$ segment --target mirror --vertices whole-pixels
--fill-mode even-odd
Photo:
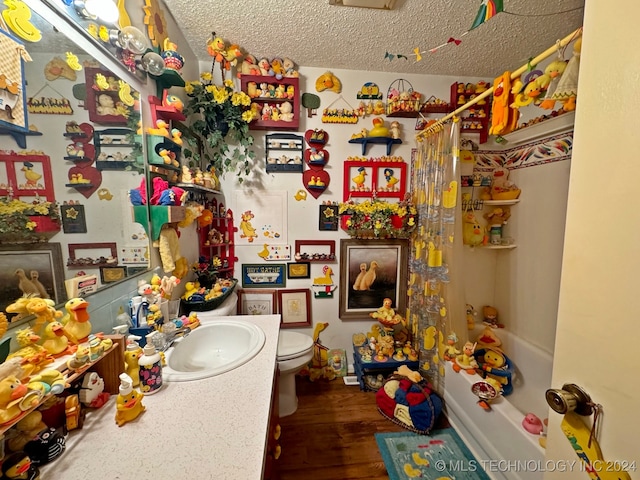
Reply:
[[[139,86],[132,77],[124,80],[104,66],[109,63],[88,54],[94,47],[88,42],[83,49],[33,11],[29,23],[35,30],[31,32],[31,40],[41,36],[39,41],[29,41],[18,36],[8,19],[9,35],[0,24],[0,66],[0,176],[0,311],[7,311],[7,307],[24,293],[45,295],[59,303],[66,301],[65,281],[83,274],[94,276],[96,288],[101,289],[149,268],[150,243],[145,227],[134,221],[128,192],[139,187],[146,177],[143,147]],[[8,312],[10,318],[17,314]]]

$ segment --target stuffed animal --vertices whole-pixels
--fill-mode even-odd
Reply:
[[[289,122],[293,121],[294,118],[293,107],[291,103],[287,101],[284,101],[280,106],[280,120],[283,121]]]
[[[578,84],[578,78],[580,62],[581,45],[582,39],[578,38],[575,42],[573,48],[573,56],[569,61],[556,89],[550,98],[563,103],[563,110],[568,111],[575,110]]]
[[[492,135],[499,135],[508,133],[507,129],[509,124],[510,108],[509,95],[511,88],[511,73],[507,71],[494,80],[494,84],[491,125],[489,132]]]
[[[493,180],[491,190],[491,196],[492,200],[509,200],[518,198],[521,191],[514,183],[508,180],[509,174],[509,169],[502,167],[497,167],[493,173]]]
[[[484,218],[488,220],[489,225],[503,225],[507,223],[507,221],[510,217],[510,211],[509,207],[495,207],[492,211],[484,214]]]
[[[241,65],[241,74],[246,75],[262,75],[256,59],[252,54],[246,54]]]
[[[553,61],[544,69],[544,75],[548,77],[549,81],[545,98],[539,105],[541,108],[550,110],[554,108],[555,102],[557,101],[551,98],[557,87],[562,75],[566,69],[567,63],[562,57]]]
[[[463,213],[462,219],[463,223],[463,245],[476,246],[481,245],[485,240],[484,228],[477,219],[473,211],[468,211]]]

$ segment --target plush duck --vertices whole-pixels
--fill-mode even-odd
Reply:
[[[25,305],[28,312],[36,317],[36,321],[34,327],[34,332],[39,333],[42,327],[46,323],[50,323],[63,316],[62,312],[58,311],[54,308],[54,302],[49,299],[34,297]]]
[[[21,401],[28,391],[27,387],[14,375],[10,375],[0,381],[0,424],[4,425],[11,422],[17,418],[23,413],[19,406]]]
[[[55,357],[73,353],[72,349],[69,346],[69,340],[64,334],[64,327],[59,321],[54,321],[46,325],[43,334],[43,340],[42,345],[48,353]]]
[[[86,300],[78,297],[70,299],[66,302],[65,307],[67,314],[63,317],[61,322],[64,326],[64,333],[71,343],[76,344],[86,341],[91,331],[92,327],[89,319],[90,317],[87,311],[89,304]]]

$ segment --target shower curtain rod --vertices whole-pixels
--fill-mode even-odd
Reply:
[[[582,33],[582,27],[580,27],[534,58],[530,62],[511,73],[511,80],[517,79],[523,73],[529,69],[531,65],[536,65],[575,39],[579,38]],[[431,133],[435,130],[440,127],[448,120],[474,105],[479,101],[487,97],[493,93],[493,85],[479,95],[439,120],[416,135],[416,140]]]

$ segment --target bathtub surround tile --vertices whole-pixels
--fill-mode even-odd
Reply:
[[[482,463],[476,459],[453,428],[432,431],[430,435],[423,435],[402,432],[380,433],[375,434],[377,444],[384,461],[390,480],[407,480],[418,476],[423,479],[434,480],[441,478],[463,478],[467,480],[489,480],[490,478],[482,468]]]

